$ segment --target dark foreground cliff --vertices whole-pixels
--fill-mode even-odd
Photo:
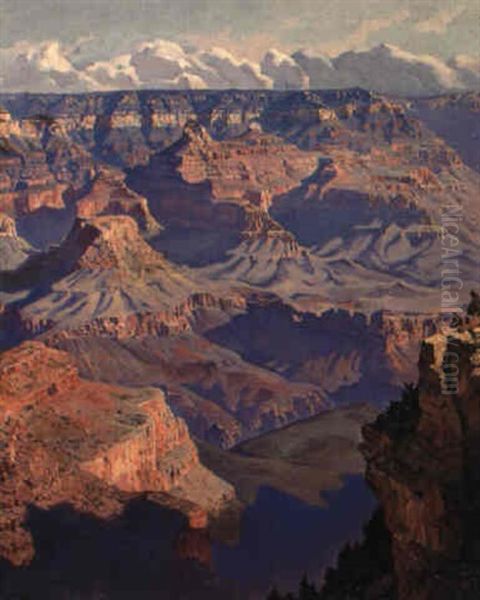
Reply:
[[[364,427],[362,449],[366,462],[366,478],[378,498],[381,509],[366,527],[363,542],[346,546],[339,556],[337,567],[327,571],[322,591],[316,591],[306,580],[301,584],[298,598],[338,600],[384,599],[413,600],[472,600],[480,598],[480,472],[478,468],[480,456],[480,336],[479,317],[470,311],[469,323],[431,336],[424,341],[420,353],[418,386],[407,386],[400,401],[394,403],[372,423]],[[274,590],[270,595],[271,600],[283,597]]]
[[[385,512],[385,523],[392,536],[393,559],[400,600],[413,599],[480,598],[480,472],[478,468],[480,453],[480,329],[475,321],[469,327],[437,334],[425,340],[421,351],[418,396],[415,389],[402,403],[393,406],[373,424],[364,429],[363,452],[367,461],[367,478],[376,493]]]

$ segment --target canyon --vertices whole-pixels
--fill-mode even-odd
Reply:
[[[308,505],[321,504],[321,493],[341,489],[345,477],[359,475],[366,460],[368,479],[384,508],[386,528],[392,536],[393,562],[401,598],[428,598],[442,587],[428,588],[425,574],[434,570],[449,589],[442,565],[455,558],[469,570],[468,548],[454,546],[462,526],[456,517],[465,491],[454,474],[472,469],[462,435],[475,440],[476,356],[468,328],[453,334],[462,356],[460,407],[438,394],[440,366],[450,343],[443,335],[446,316],[441,314],[446,219],[456,232],[458,269],[462,283],[457,305],[465,304],[465,294],[478,283],[480,205],[476,199],[480,175],[465,128],[452,133],[439,125],[445,115],[462,122],[476,119],[478,93],[426,99],[395,98],[359,89],[318,91],[126,91],[77,94],[0,94],[0,253],[0,382],[2,542],[0,556],[14,565],[35,565],[34,530],[27,527],[32,507],[49,515],[61,506],[104,523],[121,521],[136,501],[146,510],[170,511],[182,530],[173,543],[179,556],[213,570],[212,537],[215,525],[262,499],[270,488]],[[420,375],[419,406],[406,428],[396,413],[366,425]],[[364,425],[363,459],[356,447],[361,425]],[[435,454],[447,439],[450,456]],[[313,461],[325,466],[315,475]]]

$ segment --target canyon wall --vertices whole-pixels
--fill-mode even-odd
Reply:
[[[378,497],[385,514],[385,523],[392,537],[394,567],[400,600],[425,600],[455,597],[469,599],[477,598],[480,589],[479,548],[480,483],[478,466],[480,457],[480,329],[474,321],[470,326],[433,335],[423,343],[420,359],[419,387],[406,392],[402,401],[394,404],[371,425],[365,427],[363,449],[367,464],[366,476]]]
[[[26,342],[0,356],[0,388],[1,450],[0,459],[1,555],[15,564],[24,564],[34,557],[31,535],[23,522],[30,505],[46,508],[67,502],[77,509],[103,518],[120,512],[133,493],[169,493],[174,506],[183,502],[194,526],[198,526],[199,514],[216,514],[235,498],[233,488],[202,466],[184,421],[174,416],[159,389],[147,388],[127,388],[85,381],[79,377],[73,361],[67,353],[47,347],[39,342]],[[202,496],[203,484],[210,492]]]

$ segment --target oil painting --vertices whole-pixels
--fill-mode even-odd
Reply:
[[[479,600],[480,583],[480,0],[0,0],[0,600]]]

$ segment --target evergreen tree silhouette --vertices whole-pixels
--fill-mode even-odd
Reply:
[[[471,299],[469,304],[467,308],[467,314],[470,316],[480,316],[480,295],[476,292],[473,290],[471,290],[470,295]]]
[[[299,588],[299,600],[318,600],[319,597],[316,588],[314,584],[309,582],[306,572],[302,578]]]
[[[276,586],[274,585],[267,597],[267,600],[283,600],[283,598],[280,594]]]

